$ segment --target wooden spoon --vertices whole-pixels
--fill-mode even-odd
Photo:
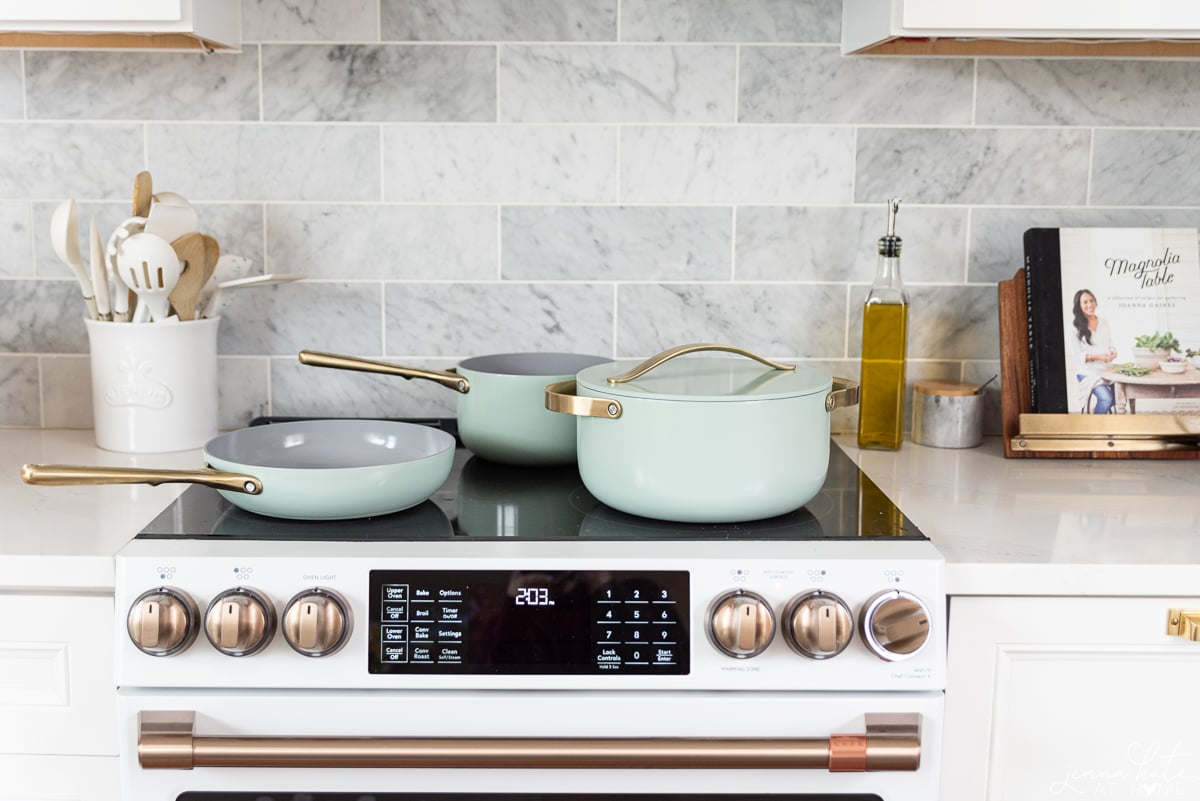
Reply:
[[[213,276],[220,257],[220,246],[216,239],[210,236],[204,235],[205,244],[206,262],[205,267],[206,281]]]
[[[205,237],[197,232],[192,232],[177,239],[170,244],[183,266],[183,271],[169,295],[169,301],[175,313],[181,321],[190,321],[196,319],[196,309],[201,290],[210,276],[206,269],[207,262]]]
[[[153,192],[151,174],[147,171],[141,171],[135,176],[132,209],[133,216],[147,217],[150,210]]]

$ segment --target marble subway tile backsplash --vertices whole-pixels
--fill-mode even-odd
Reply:
[[[263,115],[267,121],[447,121],[482,122],[496,119],[496,49],[492,46],[460,46],[359,45],[302,46],[262,45]]]
[[[883,202],[899,185],[907,186],[907,196],[912,202],[938,204],[988,204],[1039,205],[1086,202],[1090,132],[1073,129],[945,128],[866,128],[859,130],[855,171],[855,200]]]
[[[219,59],[198,54],[126,53],[78,51],[31,51],[25,54],[25,79],[26,115],[28,119],[67,120],[90,119],[117,120],[138,120],[253,121],[259,119],[259,70],[257,56],[246,52]]]
[[[435,416],[455,413],[455,394],[431,383],[300,366],[295,352],[306,347],[444,369],[469,356],[513,350],[565,350],[636,359],[687,341],[725,341],[855,379],[861,329],[860,304],[871,280],[888,197],[902,196],[903,272],[913,300],[909,377],[983,381],[998,371],[996,282],[1011,277],[1022,263],[1021,234],[1027,227],[1066,225],[1197,225],[1200,206],[1200,61],[845,57],[840,54],[841,3],[835,0],[242,0],[244,47],[238,54],[31,50],[0,54],[0,426],[90,426],[89,350],[77,283],[49,246],[49,217],[62,198],[76,198],[81,231],[93,216],[104,236],[129,215],[133,175],[149,168],[158,188],[186,195],[224,252],[249,258],[254,272],[303,273],[307,282],[229,294],[219,337],[220,423],[232,429],[261,414]],[[996,385],[988,389],[988,429],[1000,428]],[[853,429],[854,410],[838,410],[834,428]]]
[[[647,280],[730,280],[732,268],[731,233],[731,207],[632,206],[514,206],[504,209],[501,220],[504,236],[502,254],[503,278],[518,280],[587,280],[602,276],[606,280],[642,281]]]
[[[739,121],[746,123],[820,123],[966,125],[971,124],[974,62],[967,59],[858,59],[842,57],[839,46],[817,47],[746,46],[741,49],[739,107]]]
[[[444,41],[562,41],[579,42],[616,40],[618,0],[379,0],[383,40]]]
[[[626,126],[621,133],[621,187],[624,200],[664,203],[835,203],[851,201],[854,130],[847,127],[761,126],[670,126]]]
[[[504,122],[733,122],[737,49],[730,46],[660,46],[600,45],[585,47],[565,45],[513,46],[501,50],[498,91],[503,101],[498,114]]]
[[[576,203],[585,202],[616,202],[617,127],[609,126],[439,125],[435,126],[387,125],[382,129],[384,200],[402,202]]]

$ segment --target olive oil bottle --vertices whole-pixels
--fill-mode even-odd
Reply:
[[[895,234],[895,221],[901,198],[888,200],[887,234],[878,240],[878,264],[875,278],[864,304],[859,409],[858,444],[860,448],[897,450],[901,445],[906,380],[905,371],[909,299],[901,278],[900,268],[901,238]]]

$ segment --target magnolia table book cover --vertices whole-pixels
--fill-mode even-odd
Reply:
[[[1076,413],[1147,413],[1200,414],[1200,245],[1196,228],[1062,228],[1059,235],[1067,410]]]

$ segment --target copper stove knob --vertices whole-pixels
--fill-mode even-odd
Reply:
[[[132,604],[127,617],[127,629],[131,640],[138,649],[151,656],[170,656],[186,650],[196,639],[199,629],[199,611],[195,601],[184,591],[169,587],[162,587],[142,593]]]
[[[251,655],[260,651],[270,643],[274,635],[276,626],[276,615],[274,607],[270,600],[260,592],[246,587],[240,587],[221,592],[210,604],[205,615],[205,633],[212,646],[224,654],[237,657]]]
[[[827,659],[840,654],[853,639],[854,621],[848,605],[838,595],[820,590],[813,590],[796,596],[788,602],[783,615],[782,629],[785,640],[794,652],[815,659]]]
[[[285,606],[282,623],[283,635],[290,646],[300,654],[312,657],[328,656],[338,651],[348,639],[351,627],[349,606],[341,595],[331,590],[320,588],[312,588],[296,595]]]
[[[920,651],[928,641],[930,633],[930,613],[924,603],[913,594],[899,590],[886,590],[873,595],[863,606],[859,618],[859,632],[868,648],[879,657],[888,661],[897,661],[911,657]]]
[[[749,658],[757,655],[766,649],[773,639],[775,632],[775,617],[769,603],[761,596],[753,592],[739,589],[729,591],[715,598],[709,606],[707,632],[711,643],[722,653],[735,658]]]

